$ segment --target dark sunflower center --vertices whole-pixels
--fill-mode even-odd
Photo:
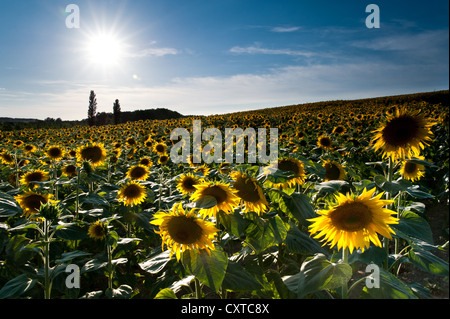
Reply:
[[[338,126],[337,128],[336,126],[335,132],[339,134],[343,133],[344,131],[344,127],[340,126]]]
[[[35,194],[27,196],[24,202],[26,207],[27,208],[34,211],[39,211],[42,202],[43,205],[44,204],[48,201],[42,196],[37,194]]]
[[[170,219],[167,226],[168,228],[168,232],[172,239],[178,243],[187,245],[195,243],[201,239],[202,233],[202,229],[193,219],[183,216],[178,216]]]
[[[157,152],[161,153],[165,152],[165,148],[164,145],[160,144],[157,144],[155,148]]]
[[[102,225],[101,224],[97,224],[93,227],[92,232],[93,233],[95,237],[103,237],[105,235],[105,231]]]
[[[182,182],[182,185],[185,190],[191,191],[195,191],[197,189],[193,186],[198,184],[197,183],[197,181],[190,177],[185,177]]]
[[[415,163],[407,162],[406,163],[404,169],[404,171],[407,173],[411,173],[409,174],[416,172],[417,168],[417,165]]]
[[[48,149],[48,155],[53,158],[56,158],[62,156],[62,150],[56,147],[55,147]]]
[[[320,144],[321,145],[325,147],[329,147],[331,144],[331,140],[328,138],[324,138],[326,137],[322,138],[321,138],[319,142]]]
[[[92,161],[90,162],[96,163],[102,160],[102,151],[100,147],[96,146],[89,146],[84,148],[81,151],[81,157],[85,160]]]
[[[402,146],[412,142],[415,137],[416,139],[419,128],[419,124],[417,120],[413,117],[409,116],[402,116],[393,119],[388,122],[383,130],[383,134],[382,135],[385,142],[391,145],[396,146]]]
[[[140,166],[133,168],[130,172],[130,176],[132,179],[136,179],[141,178],[147,173],[145,169],[142,167],[138,167]]]
[[[44,177],[44,175],[40,172],[35,172],[28,174],[26,177],[26,181],[29,182],[39,182],[43,181]]]
[[[126,187],[123,192],[124,197],[131,199],[139,198],[141,196],[142,192],[141,187],[140,189],[139,185],[131,184],[127,186]]]
[[[329,180],[338,180],[340,175],[340,171],[338,167],[335,165],[331,163],[325,166],[325,178]]]
[[[292,172],[296,175],[300,175],[300,169],[298,165],[292,160],[287,159],[283,159],[278,161],[278,169],[284,171],[288,171]]]
[[[213,196],[216,200],[217,204],[221,204],[222,202],[226,201],[228,197],[227,192],[220,187],[221,186],[214,185],[212,186],[207,188],[203,190],[202,195],[205,196],[210,195],[208,196]]]
[[[261,199],[257,187],[251,179],[243,177],[239,177],[241,178],[237,178],[236,182],[233,184],[234,188],[238,190],[238,191],[237,195],[245,201],[254,203]]]
[[[65,169],[65,172],[68,174],[74,174],[76,171],[76,166],[72,165],[68,165]]]
[[[371,223],[372,219],[372,214],[369,208],[365,205],[361,203],[357,202],[351,202],[338,206],[335,210],[330,213],[330,217],[333,225],[339,229],[345,231],[352,232],[361,230],[365,228]]]

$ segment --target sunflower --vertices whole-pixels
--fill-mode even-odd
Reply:
[[[211,168],[207,167],[204,163],[203,165],[199,166],[194,169],[194,172],[201,172],[203,176],[203,177],[207,177],[209,175],[210,169]]]
[[[177,181],[177,189],[183,194],[190,194],[196,191],[195,185],[198,185],[204,182],[203,179],[201,179],[193,175],[193,174],[188,173],[186,174],[181,175]]]
[[[420,155],[420,150],[424,148],[431,141],[433,134],[430,128],[437,123],[429,120],[419,114],[420,110],[412,111],[408,112],[405,108],[397,108],[394,114],[387,117],[386,123],[371,133],[375,133],[372,143],[375,150],[382,150],[382,157],[394,160],[402,160],[406,157],[416,157]]]
[[[0,153],[0,159],[2,163],[7,165],[11,165],[15,164],[15,160],[14,158],[9,152],[5,151],[6,152]]]
[[[89,161],[93,167],[99,166],[103,163],[107,156],[106,150],[104,149],[104,145],[100,143],[94,143],[89,145],[81,146],[77,149],[77,158],[79,162]]]
[[[216,204],[209,208],[202,208],[199,212],[205,216],[215,216],[217,212],[221,210],[227,213],[232,212],[239,204],[240,199],[234,194],[238,191],[230,189],[229,185],[224,183],[218,182],[206,182],[199,185],[195,185],[196,191],[191,195],[190,200],[195,201],[207,198],[207,196],[215,198]]]
[[[402,166],[400,170],[400,172],[404,178],[413,181],[418,180],[422,177],[424,176],[425,167],[424,165],[415,163],[407,159],[402,162]],[[417,157],[422,160],[426,159],[422,156]]]
[[[50,201],[55,202],[51,198],[54,196],[50,194],[41,194],[29,191],[21,195],[18,195],[14,197],[21,207],[23,211],[26,218],[33,214],[38,213],[41,206],[41,204],[45,204]]]
[[[219,172],[222,174],[227,174],[229,173],[231,168],[231,164],[226,162],[224,162],[220,164],[219,168]]]
[[[70,178],[76,175],[77,173],[77,166],[72,164],[70,164],[63,167],[62,170],[63,175],[65,175]]]
[[[20,182],[22,185],[34,187],[38,185],[33,183],[36,182],[42,182],[48,180],[48,173],[40,170],[35,170],[24,174],[20,180]]]
[[[61,160],[62,159],[64,155],[64,151],[61,147],[54,145],[49,147],[48,147],[45,153],[51,159],[55,161]]]
[[[295,175],[287,180],[287,181],[279,183],[268,181],[269,187],[280,188],[284,189],[294,187],[296,184],[301,185],[305,182],[305,173],[304,166],[303,162],[298,160],[294,158],[286,158],[282,159],[279,159],[277,163],[277,169],[283,171],[287,172],[291,172]],[[266,171],[269,172],[269,170]]]
[[[337,125],[337,126],[333,128],[333,133],[337,135],[341,135],[345,134],[346,130],[346,128],[342,125]]]
[[[325,169],[325,181],[340,180],[344,180],[346,175],[346,173],[342,165],[335,161],[327,161],[322,165]]]
[[[91,224],[88,230],[88,233],[89,237],[90,237],[97,240],[101,240],[105,238],[107,229],[105,225],[105,224],[98,220],[95,223]]]
[[[237,190],[237,195],[245,205],[243,211],[253,211],[259,214],[261,214],[268,210],[268,203],[262,189],[254,178],[249,177],[247,174],[243,174],[239,172],[235,171],[230,174],[230,177],[236,180],[232,184],[233,188]]]
[[[145,166],[145,167],[149,168],[153,166],[153,162],[148,157],[144,157],[139,160],[139,165]]]
[[[158,162],[159,164],[164,165],[169,161],[170,157],[168,155],[164,154],[163,154],[159,156]]]
[[[148,170],[145,166],[140,165],[136,165],[134,166],[133,166],[127,171],[126,176],[133,180],[146,180],[149,175],[149,171]]]
[[[337,243],[337,250],[349,248],[351,254],[354,249],[360,248],[363,251],[370,246],[370,242],[374,243],[376,246],[381,247],[381,243],[378,237],[379,234],[390,239],[395,232],[389,227],[389,224],[397,224],[399,220],[391,215],[397,213],[383,207],[393,202],[392,200],[382,200],[383,192],[374,197],[375,187],[367,192],[365,188],[361,195],[357,196],[350,194],[345,195],[340,194],[336,197],[337,203],[328,210],[322,210],[317,213],[321,216],[314,218],[308,220],[313,223],[308,227],[311,235],[315,234],[314,238],[325,236],[322,240],[334,247]]]
[[[29,144],[25,144],[27,145],[24,145],[24,150],[26,154],[30,154],[35,152],[38,149],[33,145]]]
[[[321,148],[328,150],[330,150],[333,148],[332,143],[332,141],[330,137],[326,135],[320,135],[317,141],[317,145]]]
[[[120,189],[118,193],[118,200],[122,202],[127,206],[139,205],[139,204],[143,202],[147,195],[145,187],[134,181],[131,181]]]
[[[196,249],[205,249],[208,253],[215,248],[212,241],[218,231],[213,223],[209,222],[197,217],[194,209],[187,213],[183,208],[181,202],[173,205],[172,210],[168,212],[159,212],[154,215],[154,219],[150,223],[154,225],[159,226],[159,230],[154,231],[162,237],[162,249],[164,249],[164,243],[170,251],[170,257],[175,253],[177,260],[180,260],[181,255],[184,251]]]
[[[165,154],[167,149],[167,145],[163,143],[159,142],[160,143],[156,143],[153,147],[153,150],[157,153],[161,155]]]

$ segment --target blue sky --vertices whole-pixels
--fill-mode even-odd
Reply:
[[[220,114],[237,111],[326,100],[362,98],[449,89],[449,3],[445,0],[421,1],[368,1],[208,0],[137,0],[81,1],[28,0],[24,1],[0,1],[0,117],[59,118],[69,120],[86,118],[90,90],[96,91],[99,111],[111,112],[114,100],[119,99],[123,110],[165,107],[187,114]],[[380,28],[367,29],[365,7],[371,3],[378,4],[380,11]],[[80,28],[66,28],[66,8],[68,4],[76,4],[80,10]],[[108,36],[115,52],[113,60],[102,46],[93,46],[101,34]]]

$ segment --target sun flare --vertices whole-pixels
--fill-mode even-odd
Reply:
[[[99,33],[90,37],[88,42],[87,47],[88,58],[90,62],[97,65],[106,66],[112,66],[118,64],[122,54],[122,47],[121,42],[118,37],[112,34],[103,33]]]

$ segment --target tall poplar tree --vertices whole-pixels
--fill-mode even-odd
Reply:
[[[97,105],[96,95],[93,90],[91,90],[89,98],[88,118],[88,124],[89,126],[93,126],[95,124],[95,120]]]
[[[118,99],[116,99],[113,105],[113,110],[114,124],[118,124],[120,123],[121,111],[120,104]]]

